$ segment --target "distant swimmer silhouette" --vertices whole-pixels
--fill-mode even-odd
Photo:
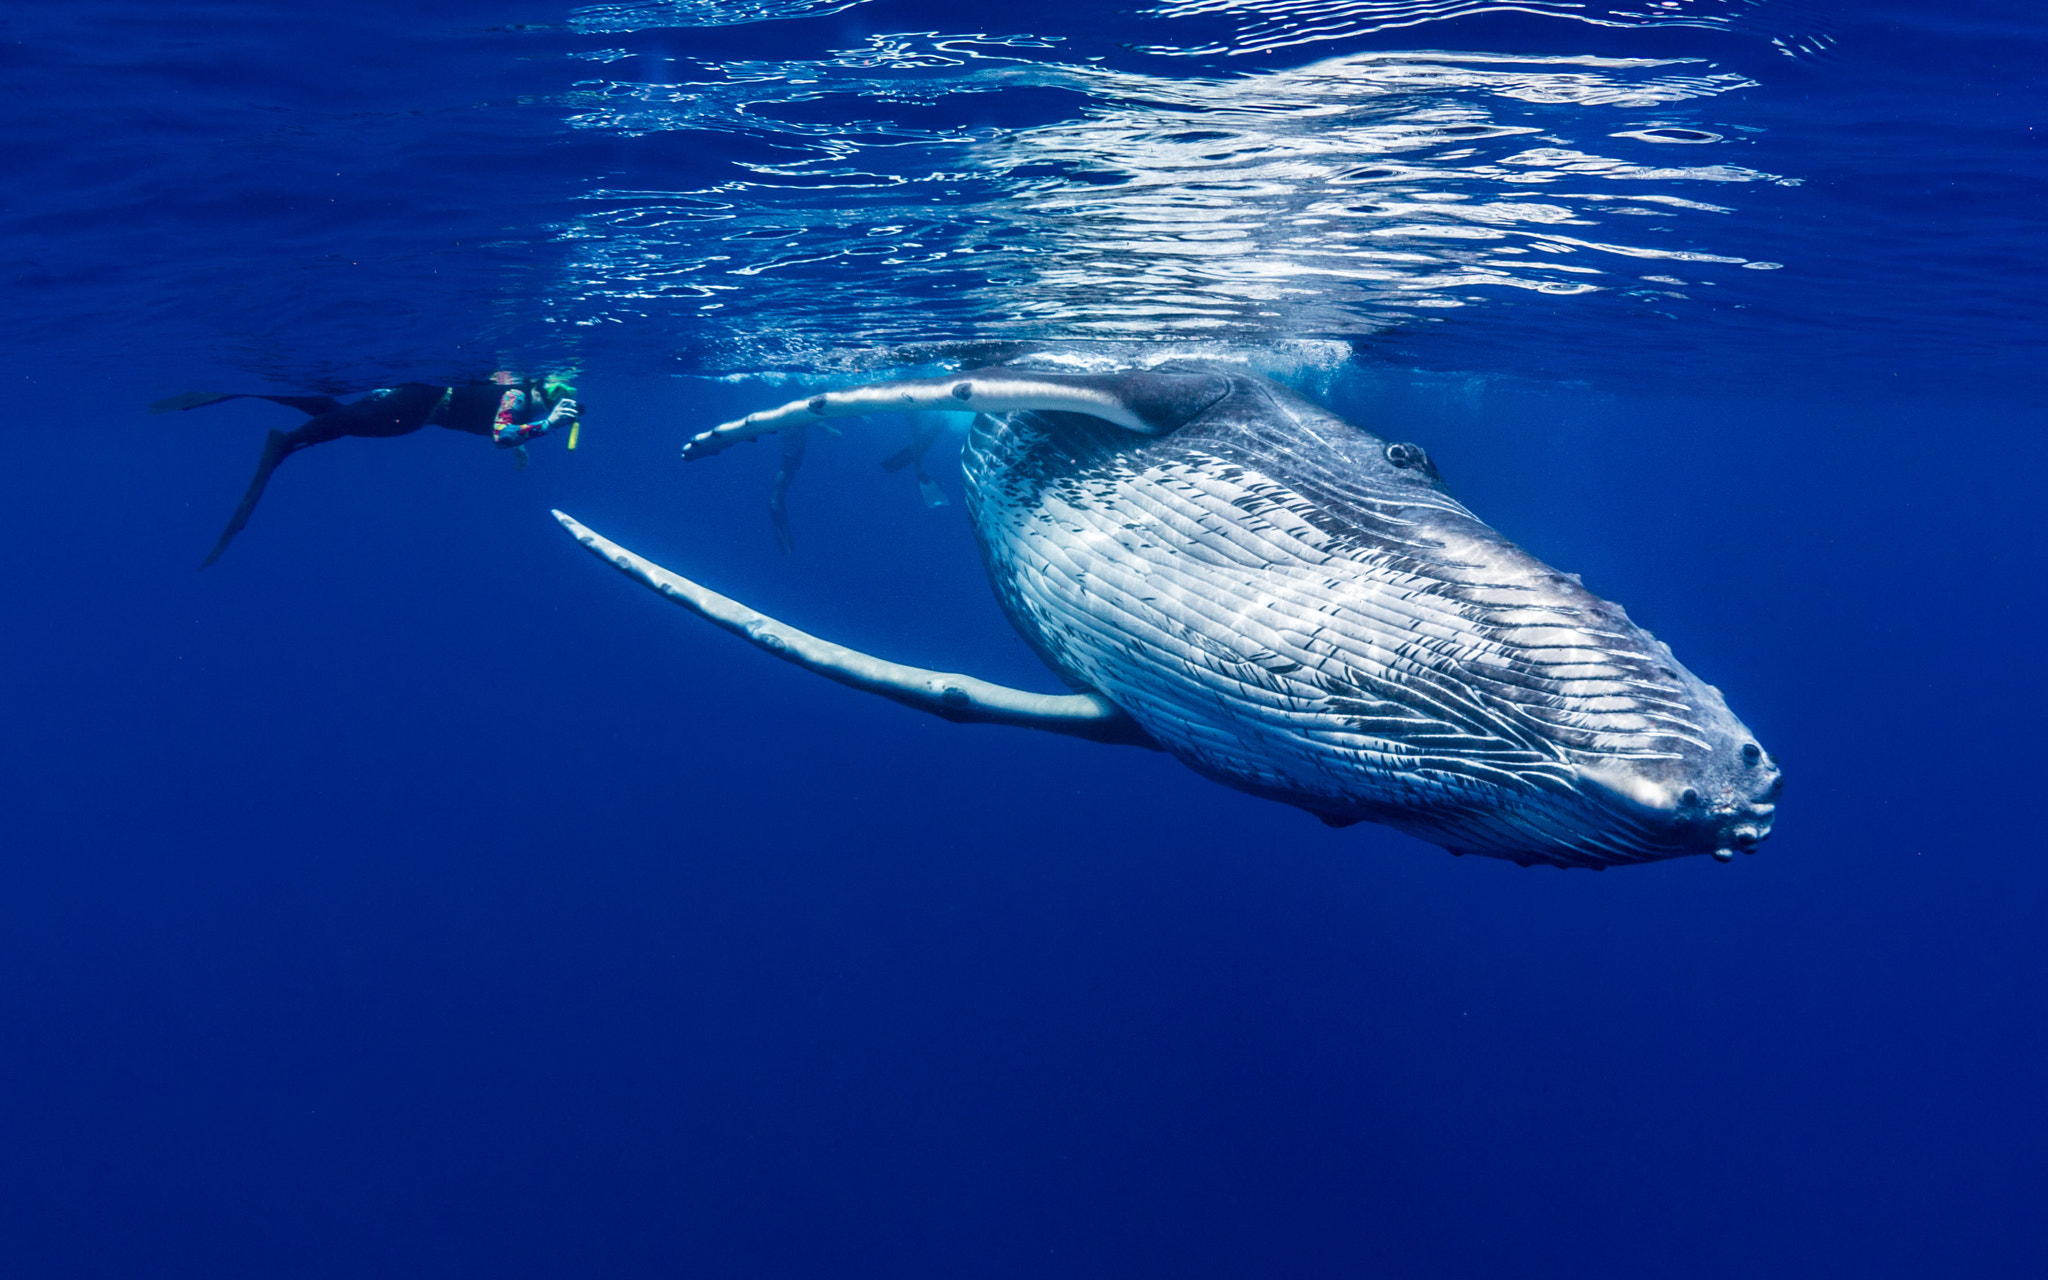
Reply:
[[[264,399],[302,411],[310,419],[292,432],[270,431],[255,473],[235,513],[201,567],[213,565],[248,522],[278,464],[303,448],[345,437],[394,437],[434,426],[490,437],[498,447],[522,450],[526,442],[564,425],[572,428],[568,447],[574,448],[580,415],[574,387],[558,376],[521,380],[501,371],[491,382],[451,386],[410,383],[376,390],[347,405],[331,397],[193,392],[160,400],[151,406],[152,412],[182,411],[240,398]]]

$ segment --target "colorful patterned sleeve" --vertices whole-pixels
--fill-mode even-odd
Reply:
[[[552,425],[545,416],[536,421],[524,422],[518,420],[526,414],[529,402],[527,394],[520,388],[507,389],[501,399],[494,419],[493,440],[498,447],[514,447],[546,433]]]

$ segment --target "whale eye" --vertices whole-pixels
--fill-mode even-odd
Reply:
[[[1388,446],[1385,451],[1386,459],[1397,468],[1419,468],[1426,472],[1433,471],[1428,455],[1420,446],[1410,443],[1396,443]]]
[[[1761,758],[1761,748],[1756,744],[1752,742],[1742,744],[1741,753],[1745,761],[1751,764],[1757,763]]]
[[[1432,481],[1441,481],[1441,475],[1426,451],[1419,446],[1411,443],[1394,443],[1386,446],[1384,455],[1388,462],[1396,468],[1415,471]]]

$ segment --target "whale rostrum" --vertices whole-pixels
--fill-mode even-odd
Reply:
[[[1521,550],[1452,499],[1424,449],[1384,440],[1268,379],[1228,366],[1181,362],[1111,374],[1057,374],[1010,366],[828,391],[694,435],[683,456],[703,458],[740,441],[841,416],[938,409],[976,413],[962,456],[965,501],[992,585],[1010,621],[1074,693],[1038,694],[886,661],[804,634],[649,562],[556,513],[580,544],[669,599],[799,666],[951,720],[1008,724],[1168,751],[1210,779],[1310,811],[1332,825],[1377,821],[1452,850],[1521,862],[1599,868],[1708,852],[1723,862],[1769,837],[1783,773],[1721,698],[1619,609]]]

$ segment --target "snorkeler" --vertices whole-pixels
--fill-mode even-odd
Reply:
[[[249,520],[278,464],[298,450],[347,436],[382,437],[405,435],[430,425],[490,437],[499,448],[516,449],[524,466],[524,443],[559,427],[577,425],[580,413],[573,387],[558,376],[518,382],[510,373],[498,373],[491,382],[446,387],[413,382],[376,390],[346,406],[330,396],[190,393],[155,402],[151,412],[187,410],[238,398],[264,399],[300,410],[310,419],[292,432],[270,431],[257,470],[232,518],[201,567],[213,565]]]

